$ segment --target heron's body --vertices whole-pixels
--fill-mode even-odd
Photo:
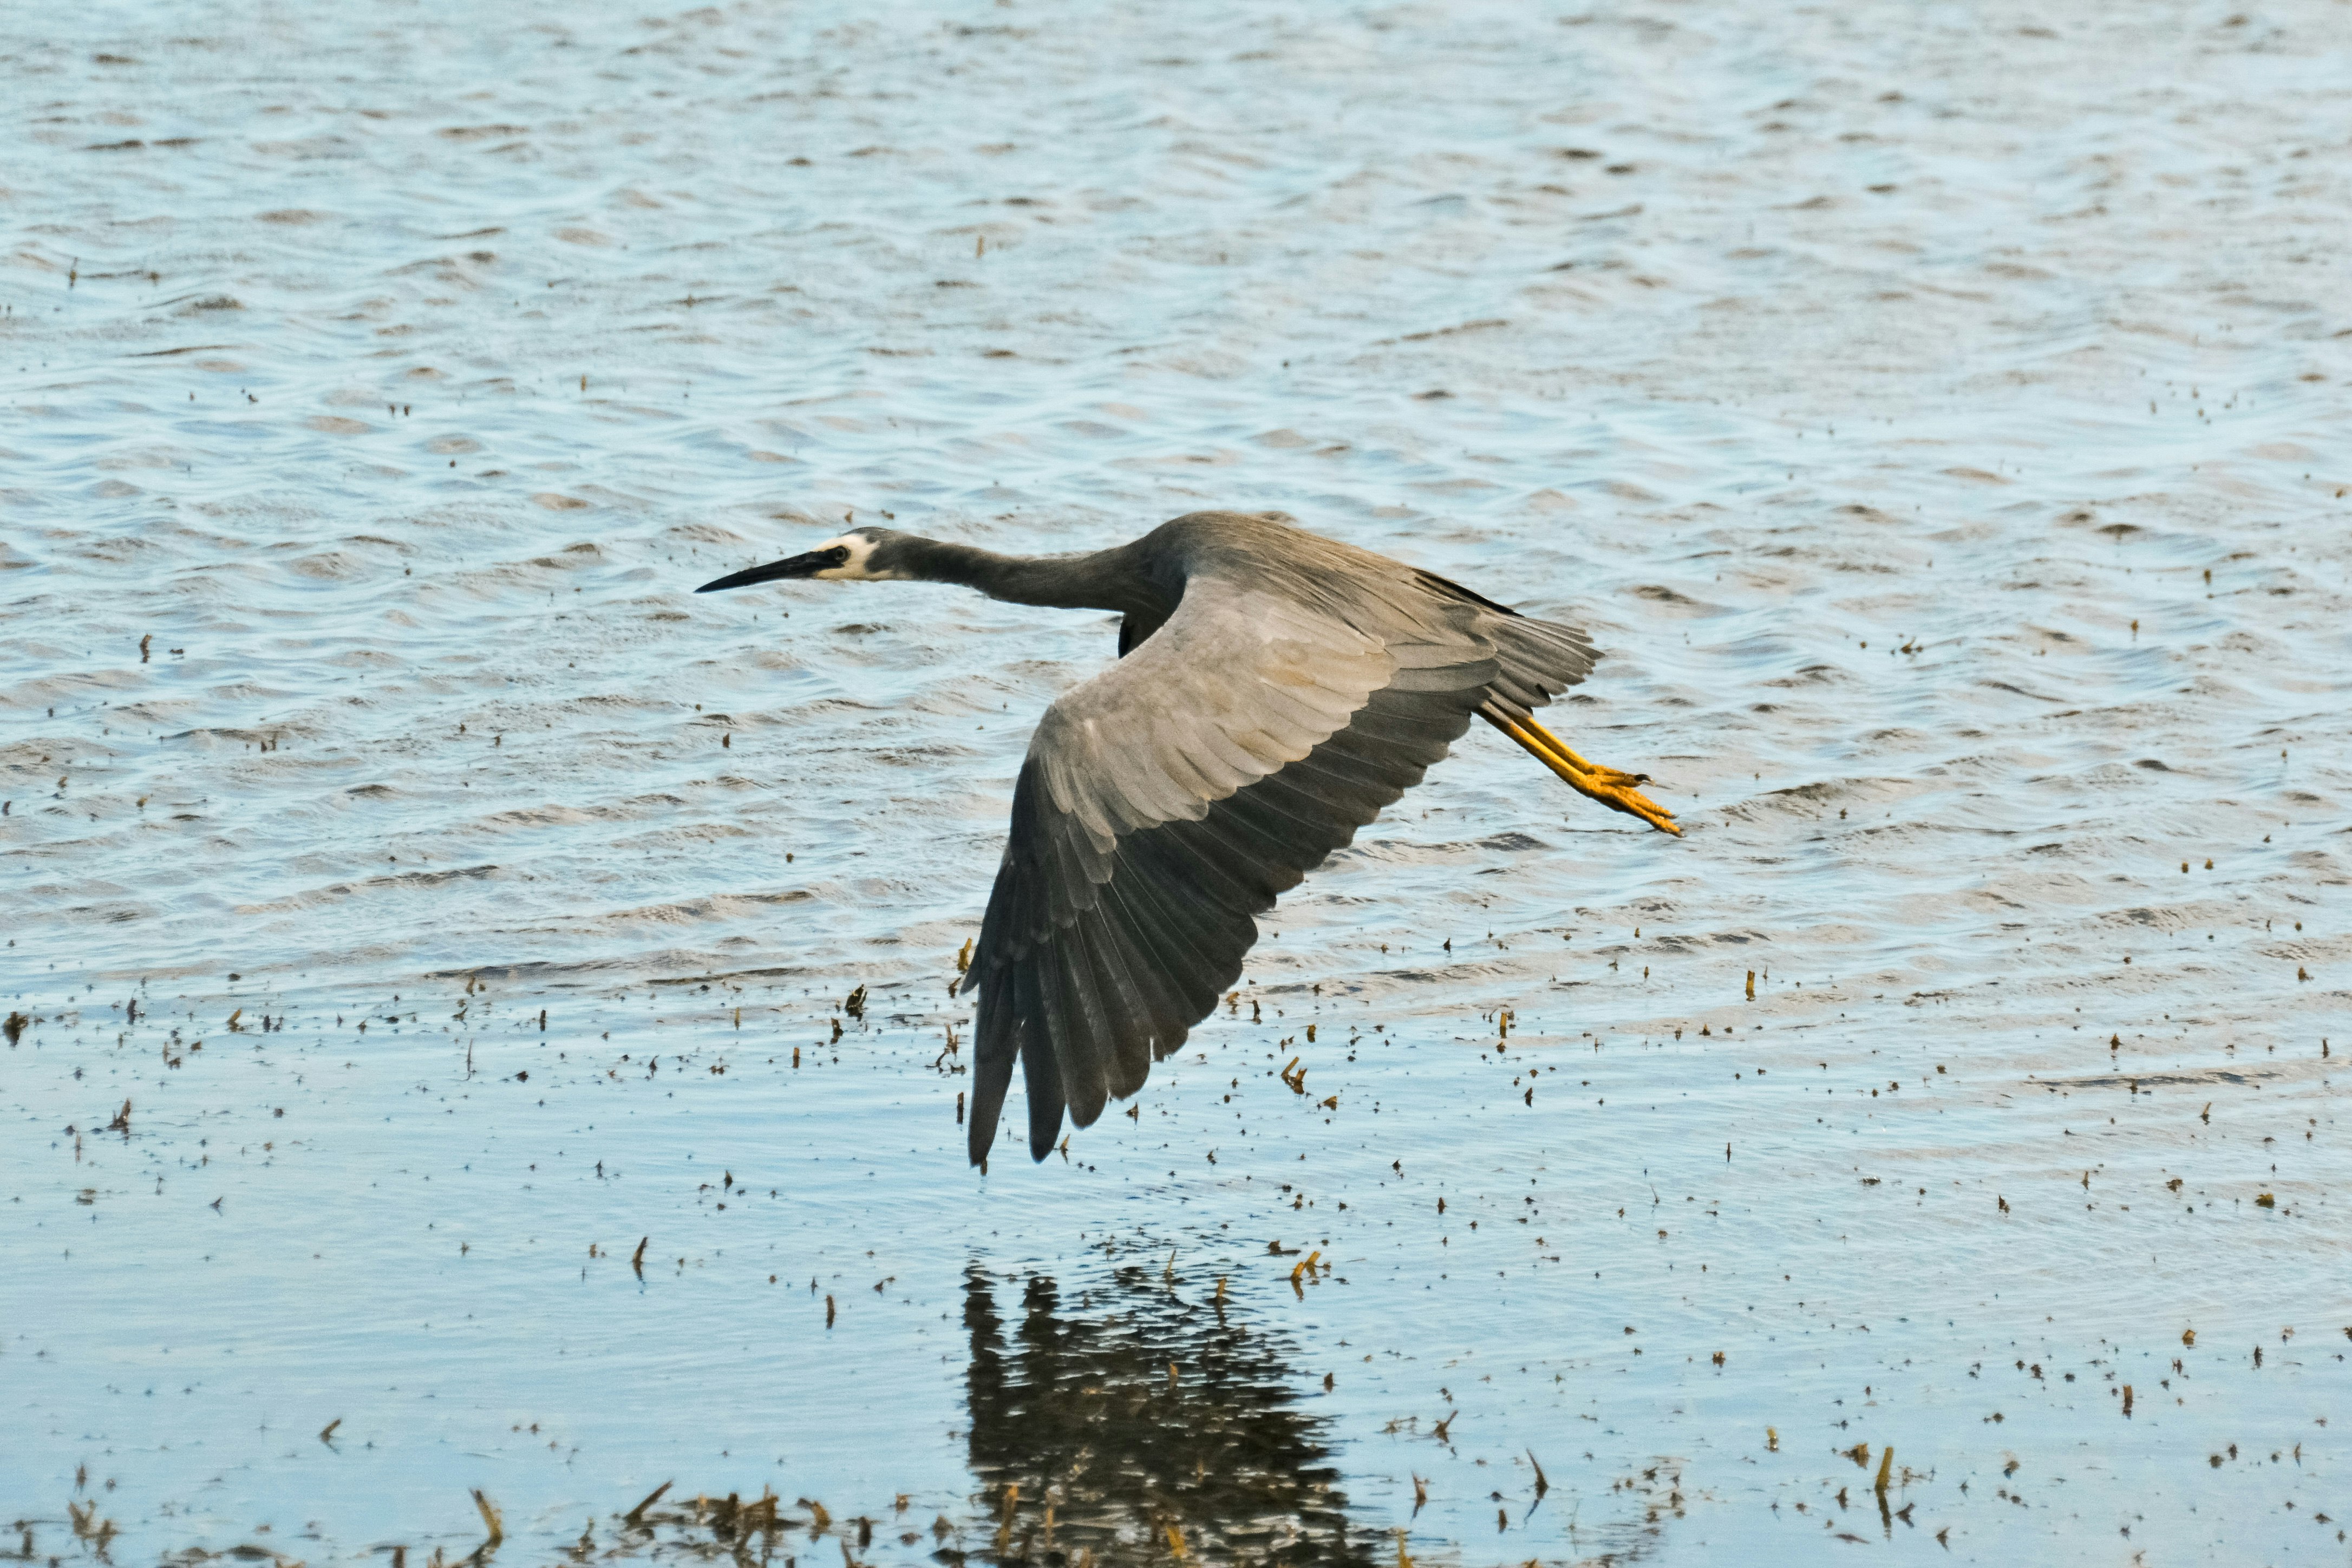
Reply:
[[[970,984],[979,988],[970,1155],[978,1163],[990,1149],[1016,1058],[1024,1068],[1033,1158],[1052,1148],[1066,1113],[1081,1128],[1142,1085],[1152,1062],[1173,1052],[1239,975],[1261,913],[1416,782],[1478,716],[1502,730],[1583,794],[1674,832],[1671,816],[1633,791],[1641,778],[1587,763],[1535,722],[1532,711],[1585,677],[1597,656],[1582,631],[1520,615],[1425,571],[1294,528],[1277,515],[1205,512],[1181,517],[1121,547],[1062,557],[1016,557],[866,528],[795,559],[718,580],[710,589],[786,577],[951,582],[1015,603],[1119,613],[1119,663],[1054,701],[1040,722],[1016,784],[1008,844],[972,958]]]

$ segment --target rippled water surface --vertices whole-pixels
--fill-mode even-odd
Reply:
[[[492,1554],[1256,1562],[2342,1562],[2351,1499],[2352,1148],[2332,1081],[2352,1040],[2347,852],[2352,331],[2344,5],[1433,6],[21,6],[0,25],[9,159],[0,174],[0,1508],[32,1558],[426,1562]],[[1061,1156],[965,1169],[957,952],[976,931],[1025,737],[1045,702],[1110,659],[1110,624],[922,587],[793,585],[697,600],[695,584],[866,520],[1012,550],[1093,548],[1202,506],[1271,509],[1591,629],[1610,655],[1553,724],[1589,755],[1656,774],[1682,841],[1587,806],[1484,730],[1271,917],[1238,1001]]]

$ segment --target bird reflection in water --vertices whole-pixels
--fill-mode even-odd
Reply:
[[[968,1272],[964,1321],[971,1335],[969,1460],[995,1527],[984,1542],[966,1538],[971,1562],[1065,1565],[1154,1561],[1287,1564],[1370,1564],[1370,1536],[1355,1545],[1320,1420],[1298,1407],[1296,1374],[1281,1341],[1242,1325],[1222,1299],[1192,1303],[1160,1271],[1143,1267],[1117,1269],[1106,1286],[1066,1302],[1055,1279],[1039,1274],[1020,1284],[1017,1308],[1000,1310],[1000,1283],[976,1266]]]
[[[915,1493],[835,1510],[793,1489],[711,1492],[667,1479],[628,1507],[592,1520],[562,1557],[571,1563],[731,1563],[737,1568],[783,1568],[842,1555],[845,1568],[924,1562],[983,1568],[1123,1568],[1129,1564],[1367,1568],[1398,1560],[1373,1550],[1384,1539],[1363,1528],[1354,1542],[1322,1420],[1299,1407],[1301,1379],[1284,1340],[1244,1325],[1240,1310],[1215,1294],[1200,1302],[1160,1266],[1113,1268],[1066,1302],[1056,1280],[1043,1274],[998,1279],[975,1264],[967,1270],[969,1463],[977,1488],[921,1531]],[[496,1568],[527,1548],[505,1539],[505,1511],[485,1490],[471,1492],[484,1531],[386,1544],[392,1568]],[[120,1527],[92,1500],[68,1502],[74,1537],[101,1564]],[[299,1568],[269,1546],[247,1543],[221,1552],[195,1547],[163,1553],[164,1568],[194,1568],[226,1556]],[[34,1550],[35,1521],[21,1521],[23,1562],[61,1558]]]

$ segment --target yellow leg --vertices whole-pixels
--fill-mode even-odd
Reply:
[[[1682,830],[1674,822],[1672,814],[1640,794],[1633,786],[1648,781],[1646,776],[1589,763],[1531,718],[1517,721],[1482,708],[1481,715],[1580,793],[1609,807],[1639,817],[1659,830],[1680,836]]]

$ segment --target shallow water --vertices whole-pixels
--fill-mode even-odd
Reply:
[[[509,1559],[583,1553],[1147,1558],[1307,1562],[1814,1561],[1846,1546],[1922,1561],[2341,1561],[2351,1319],[2336,1053],[2352,1047],[2347,895],[2347,309],[2341,5],[2053,16],[2039,6],[1194,8],[1148,22],[1023,4],[480,14],[460,5],[85,6],[0,24],[11,146],[0,304],[0,1002],[20,1019],[0,1081],[0,1507],[36,1557],[260,1548],[307,1562],[476,1551],[493,1499]],[[1270,920],[1239,1004],[1046,1164],[963,1168],[954,954],[977,928],[1022,748],[1043,704],[1111,657],[1109,624],[919,588],[688,591],[864,518],[1007,548],[1091,548],[1200,506],[1267,507],[1591,629],[1610,655],[1553,726],[1599,760],[1653,772],[1690,835],[1674,842],[1584,805],[1483,731]]]

